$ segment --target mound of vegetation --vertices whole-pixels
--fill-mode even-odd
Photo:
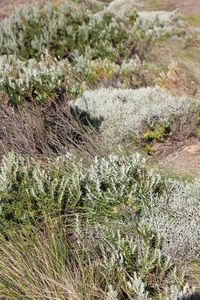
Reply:
[[[149,130],[155,129],[154,130],[155,135],[159,128],[160,130],[160,135],[158,134],[157,139],[163,140],[166,134],[172,133],[171,128],[175,127],[177,131],[179,127],[184,127],[184,123],[189,127],[190,122],[192,127],[197,121],[197,106],[195,109],[195,104],[185,97],[175,97],[160,88],[154,88],[148,87],[135,90],[117,89],[102,89],[85,92],[82,97],[81,97],[71,104],[76,113],[80,114],[80,118],[86,119],[94,125],[102,134],[107,143],[109,141],[112,143],[120,142],[126,137],[132,136],[132,138],[142,136],[147,139],[151,139],[151,134]],[[177,125],[177,117],[179,121]]]

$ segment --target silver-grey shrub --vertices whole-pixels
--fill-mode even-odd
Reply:
[[[125,90],[121,89],[112,89],[114,88],[107,89],[103,88],[97,90],[84,92],[83,96],[79,98],[74,102],[71,102],[71,106],[80,113],[83,112],[87,113],[90,119],[98,119],[101,123],[99,130],[103,137],[106,138],[106,142],[110,141],[112,143],[121,141],[124,137],[134,135],[138,136],[140,134],[143,125],[153,126],[157,122],[161,123],[163,126],[167,126],[171,118],[175,116],[179,117],[181,122],[185,123],[191,107],[192,106],[190,100],[185,97],[176,97],[162,89],[158,88],[147,87],[134,90],[128,89]]]
[[[149,207],[145,212],[144,217],[151,228],[163,237],[163,248],[166,253],[180,261],[184,259],[193,259],[199,257],[200,243],[200,178],[191,183],[187,183],[178,181],[174,181],[170,183],[170,191],[166,190],[162,195],[150,197]]]
[[[156,169],[149,169],[144,160],[138,153],[128,157],[112,155],[108,158],[96,159],[91,166],[89,172],[88,182],[86,186],[86,195],[85,202],[95,211],[108,207],[110,209],[113,205],[120,213],[123,206],[120,205],[125,205],[126,209],[131,211],[131,218],[138,217],[145,224],[162,239],[162,249],[166,255],[168,255],[178,262],[189,261],[199,257],[200,245],[200,177],[191,182],[179,179],[171,179],[161,176]],[[131,221],[127,214],[125,223],[129,225]]]

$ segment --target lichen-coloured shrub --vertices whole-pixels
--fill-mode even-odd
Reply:
[[[84,92],[83,96],[71,103],[72,108],[77,111],[81,119],[81,113],[86,113],[89,120],[100,120],[96,125],[96,129],[107,139],[105,140],[114,143],[120,141],[125,137],[136,136],[140,135],[144,126],[152,127],[157,123],[165,127],[169,125],[169,121],[174,117],[178,117],[180,122],[183,124],[187,122],[187,119],[193,104],[186,97],[176,97],[159,88],[154,88],[148,87],[134,90],[128,89],[102,89]],[[95,127],[95,121],[93,123]]]
[[[199,255],[199,248],[200,228],[198,224],[200,219],[199,210],[200,200],[199,193],[200,183],[198,178],[194,182],[188,183],[177,181],[171,182],[171,186],[170,191],[166,192],[161,196],[152,197],[149,203],[149,207],[146,212],[147,216],[147,222],[153,230],[155,230],[164,237],[163,246],[164,251],[179,260],[183,259],[188,260],[197,258]]]

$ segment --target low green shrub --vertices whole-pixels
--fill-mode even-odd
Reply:
[[[135,45],[135,36],[134,32],[130,30],[133,19],[130,23],[129,18],[121,19],[109,13],[97,17],[91,13],[84,6],[80,6],[67,0],[65,3],[56,7],[49,3],[48,4],[31,6],[16,12],[10,17],[4,20],[0,24],[0,54],[15,54],[20,57],[27,59],[32,57],[39,58],[47,49],[52,56],[59,57],[68,57],[73,58],[74,55],[85,55],[89,58],[93,59],[102,58],[110,58],[114,60],[128,56],[129,49]]]
[[[162,126],[156,125],[158,126],[154,126],[156,127],[147,131],[143,134],[143,137],[145,141],[157,141],[161,142],[164,141],[165,137],[165,128],[162,127]]]
[[[73,98],[79,96],[89,87],[93,88],[99,86],[108,85],[108,83],[122,87],[135,87],[146,86],[147,82],[152,84],[152,77],[145,64],[142,63],[138,58],[136,59],[124,60],[121,65],[113,62],[109,59],[99,59],[92,61],[82,56],[76,57],[72,63],[67,59],[58,60],[50,56],[47,51],[44,56],[42,55],[39,62],[34,59],[31,59],[27,61],[20,60],[15,56],[0,56],[0,90],[7,94],[11,104],[19,104],[24,102],[24,100],[35,100],[39,103],[47,102],[49,99],[54,100],[61,94],[67,95],[69,97]]]
[[[50,57],[47,52],[43,57],[42,55],[40,62],[38,62],[34,59],[30,60],[26,62],[16,59],[16,57],[2,57],[0,64],[0,90],[4,91],[9,96],[10,104],[18,104],[23,103],[25,99],[35,100],[39,103],[43,103],[56,98],[62,90],[62,94],[66,94],[70,97],[81,95],[85,88],[85,81],[81,82],[81,79],[77,76],[68,60],[64,60],[58,61],[57,59]]]
[[[186,260],[192,259],[198,255],[200,234],[197,226],[199,218],[198,208],[199,196],[198,192],[199,186],[199,180],[188,182],[164,177],[154,170],[149,169],[140,155],[124,156],[118,156],[112,155],[107,158],[96,158],[83,172],[83,164],[76,162],[71,158],[60,158],[49,162],[45,164],[37,162],[32,159],[26,160],[11,153],[2,161],[0,172],[0,228],[1,232],[14,227],[28,226],[37,222],[42,223],[50,217],[55,218],[78,213],[85,219],[100,223],[105,218],[113,221],[129,223],[132,219],[142,221],[163,237],[163,251],[178,261],[180,257]]]

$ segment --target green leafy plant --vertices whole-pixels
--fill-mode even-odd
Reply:
[[[144,140],[149,141],[156,141],[163,142],[165,138],[165,128],[162,127],[162,126],[157,125],[154,129],[147,131],[143,134],[143,136]]]

